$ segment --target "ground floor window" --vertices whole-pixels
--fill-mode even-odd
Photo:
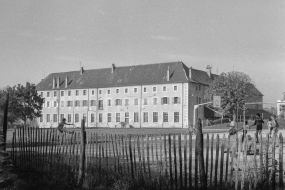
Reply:
[[[78,123],[79,121],[79,114],[75,114],[75,122]]]
[[[163,112],[163,122],[168,122],[168,112]]]
[[[103,115],[102,113],[99,113],[99,123],[102,123],[103,117],[102,119]]]
[[[70,124],[71,120],[71,114],[68,114],[68,121]]]
[[[86,113],[83,113],[83,119],[85,123],[87,121],[86,117]]]
[[[46,117],[46,121],[49,122],[50,122],[50,114],[47,114]]]
[[[94,118],[94,113],[92,113],[91,116],[91,123],[94,123],[95,119]]]
[[[43,115],[41,115],[40,118],[40,122],[43,122]]]
[[[134,122],[138,122],[139,119],[138,114],[139,116],[138,112],[135,112],[134,115]]]
[[[174,122],[179,122],[179,112],[174,112]]]
[[[125,123],[129,123],[129,112],[126,112],[125,115]]]
[[[144,112],[143,115],[143,122],[148,122],[148,112]]]
[[[57,122],[57,114],[53,114],[53,122]]]
[[[111,122],[111,113],[108,113],[107,117],[108,115],[108,122]]]
[[[158,112],[153,112],[153,122],[158,122]]]
[[[64,117],[64,114],[60,114],[60,121],[62,121]]]
[[[116,113],[116,121],[117,123],[120,122],[120,113]]]

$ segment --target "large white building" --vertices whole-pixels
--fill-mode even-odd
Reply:
[[[180,127],[184,128],[193,123],[193,109],[195,104],[203,103],[205,88],[217,75],[212,74],[210,70],[204,71],[189,68],[182,62],[171,62],[169,63],[162,63],[131,66],[117,67],[113,64],[108,68],[88,70],[81,69],[77,71],[50,74],[37,85],[37,90],[45,100],[44,106],[42,112],[42,117],[38,119],[39,127],[56,127],[62,118],[66,118],[68,123],[73,123],[79,127],[81,119],[85,119],[87,127],[115,127],[121,122],[126,122],[136,128],[145,127]],[[197,113],[197,117],[204,117],[204,111],[202,107]]]

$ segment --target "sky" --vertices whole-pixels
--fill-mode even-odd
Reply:
[[[9,85],[23,84],[27,81],[37,84],[46,76],[51,73],[79,70],[80,64],[86,69],[91,69],[111,67],[112,63],[119,66],[145,64],[176,61],[182,61],[188,66],[197,69],[206,70],[207,65],[213,66],[212,73],[229,72],[233,70],[243,72],[249,75],[257,87],[264,95],[264,102],[274,102],[278,99],[282,99],[285,91],[285,1],[281,0],[268,1],[262,0],[221,0],[209,1],[188,0],[184,1],[152,0],[125,0],[117,1],[103,0],[93,1],[51,0],[47,1],[29,0],[22,1],[4,0],[0,2],[0,72],[0,88]]]

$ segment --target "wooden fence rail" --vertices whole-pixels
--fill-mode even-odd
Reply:
[[[150,135],[152,134],[141,135],[103,134],[95,132],[87,132],[85,146],[81,146],[83,142],[81,134],[76,131],[74,134],[60,133],[55,129],[19,128],[13,134],[11,153],[14,164],[19,167],[27,165],[46,171],[60,170],[70,173],[76,177],[80,174],[79,166],[83,167],[79,162],[79,158],[82,153],[86,154],[84,175],[88,176],[92,175],[96,180],[101,180],[106,175],[111,172],[119,176],[129,176],[132,180],[139,179],[157,185],[157,189],[165,187],[172,189],[187,189],[204,187],[208,189],[260,189],[270,187],[274,189],[283,189],[284,185],[283,178],[284,167],[283,154],[283,138],[281,133],[277,138],[271,138],[263,136],[260,143],[256,144],[254,139],[250,140],[246,137],[243,143],[240,137],[236,138],[216,135],[204,135],[203,144],[204,158],[206,177],[206,184],[201,184],[199,160],[197,157],[197,144],[195,136],[186,134]]]

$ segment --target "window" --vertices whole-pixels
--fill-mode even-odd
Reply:
[[[143,92],[146,92],[147,90],[145,86],[143,89]]]
[[[116,93],[118,94],[119,93],[119,89],[116,89]]]
[[[163,112],[163,122],[168,122],[168,113],[167,112]]]
[[[54,103],[53,106],[53,107],[57,107],[57,101],[52,102]]]
[[[91,94],[94,95],[95,93],[94,89],[93,91],[92,89]]]
[[[72,107],[72,101],[67,101],[67,107]]]
[[[198,91],[198,86],[196,86],[196,91]]]
[[[64,117],[64,114],[60,114],[60,121],[62,121]]]
[[[102,94],[102,90],[99,90],[99,94]]]
[[[197,96],[197,104],[199,104],[199,98]]]
[[[68,92],[68,96],[71,96],[71,91],[69,90]]]
[[[75,114],[75,122],[78,123],[79,121],[79,114]]]
[[[144,112],[143,115],[143,122],[148,122],[148,112]]]
[[[158,112],[153,112],[153,122],[158,122]]]
[[[83,100],[83,107],[87,107],[87,100]]]
[[[201,98],[200,96],[199,98],[199,104],[201,104],[202,103]]]
[[[129,93],[128,92],[128,88],[125,88],[125,94]]]
[[[103,118],[101,117],[103,117],[102,113],[99,113],[99,123],[102,123]]]
[[[107,91],[107,94],[110,94],[111,90],[109,88]]]
[[[94,113],[91,113],[91,123],[94,123],[95,120]]]
[[[178,88],[175,84],[174,89],[174,91],[177,91]]]
[[[199,91],[201,91],[201,85],[199,85]]]
[[[90,102],[91,106],[96,106],[96,104],[95,100],[91,100]]]
[[[111,122],[111,113],[109,113],[107,114],[108,120],[108,122]]]
[[[137,93],[138,91],[138,89],[136,88],[134,88],[134,93]]]
[[[117,123],[120,122],[120,113],[116,113],[116,121]]]
[[[43,115],[41,115],[40,118],[40,122],[43,122]]]
[[[61,107],[64,107],[64,101],[61,101],[60,105],[61,103]]]
[[[41,92],[41,97],[43,97],[43,92]]]
[[[50,103],[51,102],[47,101],[47,107],[50,107]]]
[[[68,114],[68,121],[70,124],[71,120],[71,114]]]
[[[46,121],[49,122],[50,122],[50,114],[47,114],[46,117]]]
[[[173,104],[180,104],[180,97],[173,97]]]
[[[54,91],[54,97],[58,96],[57,95],[57,91]]]
[[[86,117],[86,113],[83,113],[83,119],[86,123],[87,120]]]
[[[138,98],[135,98],[134,101],[134,105],[138,105]]]
[[[138,112],[134,112],[134,122],[139,122],[139,113]]]
[[[122,100],[120,99],[116,99],[116,106],[121,106],[122,104]]]
[[[64,96],[64,91],[61,91],[61,96]]]
[[[128,123],[129,123],[129,112],[126,112],[125,115],[125,122]]]
[[[144,98],[144,102],[143,105],[148,105],[148,99],[146,98]]]
[[[163,90],[165,93],[166,89],[166,86],[163,86]]]
[[[76,90],[76,96],[79,96],[79,90]]]
[[[77,100],[75,102],[75,107],[80,107],[80,102],[81,101]]]
[[[111,106],[111,99],[108,99],[107,102],[107,106]]]
[[[174,122],[179,122],[179,112],[174,112]]]
[[[162,105],[170,103],[169,102],[169,98],[167,97],[162,97],[161,101],[162,99],[161,103]]]
[[[50,92],[47,92],[47,97],[50,97]]]
[[[87,90],[83,90],[83,95],[87,95]]]
[[[157,90],[157,88],[155,87],[153,87],[153,92],[156,92]]]
[[[129,106],[129,99],[125,99],[125,106]]]
[[[157,98],[153,98],[153,105],[157,105]]]
[[[57,122],[57,114],[53,114],[53,122]]]
[[[103,100],[99,100],[98,102],[99,110],[103,110]]]

